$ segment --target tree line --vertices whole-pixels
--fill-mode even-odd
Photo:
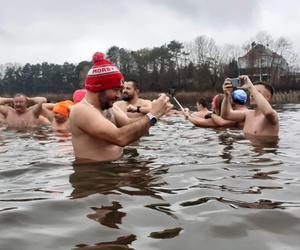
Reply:
[[[141,83],[141,90],[146,92],[153,91],[162,91],[166,92],[169,88],[174,88],[180,91],[220,91],[225,77],[238,77],[239,71],[237,59],[251,49],[248,45],[251,44],[251,40],[246,45],[239,47],[240,46],[228,45],[218,46],[214,39],[203,35],[198,37],[192,41],[183,43],[174,40],[159,47],[139,49],[135,51],[115,46],[110,47],[106,53],[106,57],[114,63],[124,75],[126,79],[134,78]],[[12,95],[20,92],[29,95],[34,95],[52,93],[70,93],[79,88],[83,88],[85,78],[89,68],[92,66],[92,62],[83,61],[76,65],[66,62],[62,65],[44,62],[45,63],[18,65],[20,64],[8,64],[0,68],[0,89],[1,95]],[[300,89],[300,85],[296,80],[298,72],[297,54],[292,51],[291,43],[284,38],[274,39],[265,33],[260,33],[256,35],[255,40],[261,44],[265,44],[275,52],[284,57],[289,62],[289,71],[287,76],[283,77],[283,81],[279,86],[282,90],[293,89]]]

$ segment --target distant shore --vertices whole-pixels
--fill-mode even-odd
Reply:
[[[199,98],[203,98],[207,100],[210,104],[212,97],[218,92],[212,91],[202,91],[200,92],[180,92],[176,93],[176,98],[181,102],[184,104],[195,104],[196,102]],[[276,104],[293,103],[299,103],[300,101],[300,91],[282,91],[284,92],[279,92],[275,93],[272,99],[272,103]],[[72,93],[70,94],[63,93],[59,94],[55,93],[50,93],[46,94],[41,94],[38,96],[45,96],[48,100],[50,102],[55,102],[68,99],[72,100]],[[155,92],[146,92],[140,94],[141,97],[147,99],[151,100],[156,99],[159,93]]]
[[[211,91],[204,91],[200,92],[180,92],[176,93],[176,97],[181,103],[195,104],[199,98],[203,98],[207,100],[210,103],[213,96],[217,94],[217,92]],[[293,103],[299,103],[300,101],[300,91],[285,91],[281,92],[276,92],[272,98],[272,103],[276,104]],[[151,92],[147,92],[149,93],[143,93],[142,92],[141,97],[152,100],[153,99],[157,97],[157,93]]]

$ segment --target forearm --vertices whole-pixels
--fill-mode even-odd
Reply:
[[[142,136],[149,130],[150,126],[149,120],[148,116],[143,116],[143,117],[138,119],[138,120],[120,128],[119,130],[118,143],[121,146],[125,146],[137,140]]]
[[[212,127],[216,126],[216,123],[211,119],[204,119],[200,117],[197,117],[190,115],[187,118],[188,120],[196,126],[205,127],[203,128]]]
[[[215,114],[211,114],[213,115],[211,117],[215,124],[221,127],[231,127],[236,125],[237,123],[233,121],[223,119],[223,118]]]
[[[221,117],[225,119],[230,119],[231,114],[233,111],[233,110],[230,100],[229,93],[224,93],[224,97],[221,107]]]
[[[46,103],[47,101],[48,100],[44,97],[32,97],[28,98],[28,100],[29,104],[33,105],[41,103]]]
[[[33,107],[33,113],[36,118],[38,118],[40,114],[41,114],[43,110],[42,105],[42,103],[38,103],[40,104],[35,104],[37,105]]]
[[[13,98],[8,98],[0,97],[0,105],[3,105],[12,104],[13,100]]]
[[[151,106],[142,106],[139,108],[139,112],[145,114],[146,114],[151,110]]]
[[[248,89],[250,93],[253,97],[254,98],[258,109],[265,115],[269,114],[274,111],[273,110],[272,106],[270,104],[262,94],[253,86],[254,87],[252,87]]]

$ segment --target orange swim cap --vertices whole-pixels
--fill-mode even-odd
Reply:
[[[74,104],[72,101],[68,100],[64,101],[63,101],[56,103],[54,107],[53,108],[53,112],[56,113],[57,113],[67,118],[69,117],[70,109]]]

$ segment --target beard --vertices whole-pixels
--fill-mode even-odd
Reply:
[[[123,100],[128,102],[128,101],[132,100],[133,96],[131,96],[126,93],[122,95],[122,98]]]
[[[21,106],[18,105],[14,106],[14,109],[19,113],[24,113],[26,109],[24,106]]]
[[[111,108],[113,105],[112,101],[101,101],[100,104],[102,110],[105,110]]]
[[[99,94],[99,103],[102,110],[105,110],[111,108],[113,105],[113,100],[109,99],[106,95],[105,91],[101,92]]]

